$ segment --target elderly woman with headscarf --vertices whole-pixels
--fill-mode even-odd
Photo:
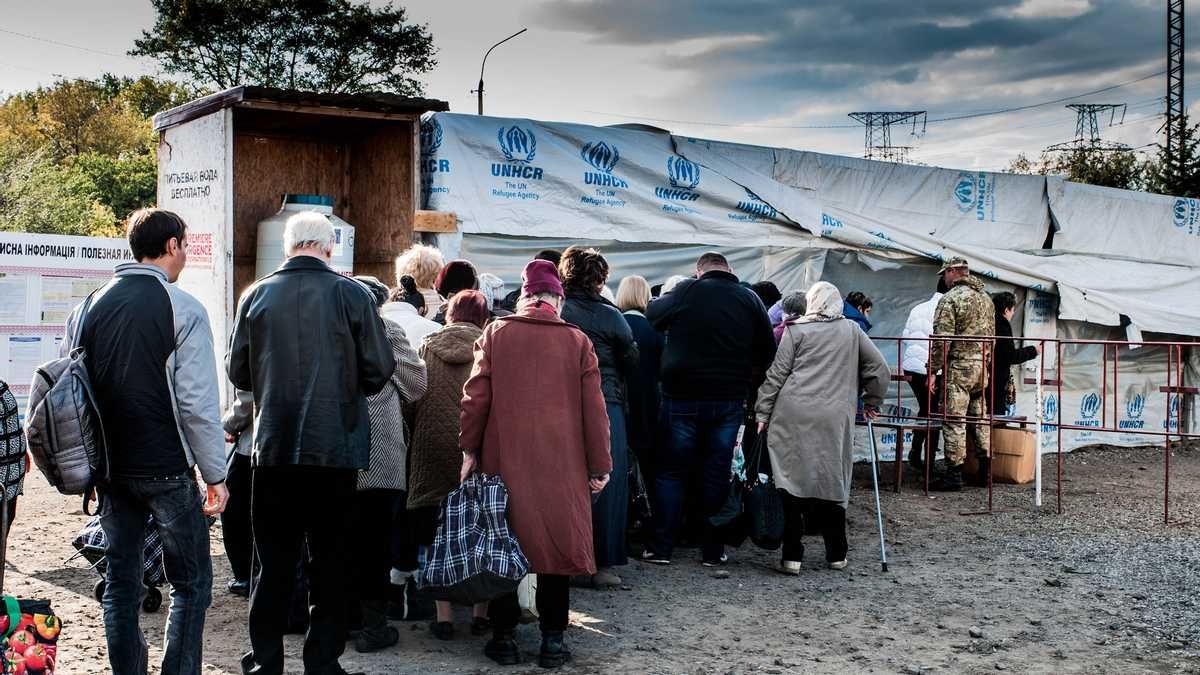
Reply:
[[[845,511],[850,495],[854,425],[857,399],[862,394],[865,415],[874,418],[888,386],[890,372],[882,354],[856,324],[843,317],[843,300],[837,288],[826,282],[818,282],[807,292],[807,310],[803,317],[786,327],[774,361],[758,394],[756,415],[760,432],[769,425],[768,448],[776,486],[781,490],[785,508],[785,530],[782,559],[775,569],[786,574],[799,574],[803,557],[804,516],[812,518],[824,537],[827,564],[834,569],[846,568],[847,541],[845,527]]]
[[[478,468],[486,474],[501,476],[509,492],[508,522],[537,576],[537,604],[543,638],[539,662],[542,667],[558,667],[570,657],[562,636],[568,622],[569,578],[597,573],[593,551],[591,495],[602,492],[612,471],[609,426],[599,364],[590,338],[560,317],[565,294],[554,263],[537,259],[526,266],[517,313],[491,322],[475,344],[473,369],[464,386],[461,404],[459,445],[463,450],[462,479]],[[514,636],[521,611],[515,591],[492,601],[488,612],[494,636],[485,647],[485,655],[502,665],[518,664],[521,655]]]

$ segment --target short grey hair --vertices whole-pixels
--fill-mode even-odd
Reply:
[[[664,283],[661,289],[661,294],[666,294],[672,291],[679,283],[690,278],[682,275],[673,275]]]
[[[324,251],[331,250],[334,244],[335,235],[333,226],[328,217],[315,211],[302,211],[293,215],[287,220],[283,237],[284,254],[291,254],[302,248],[316,247]]]
[[[781,307],[785,315],[789,317],[799,317],[805,315],[807,308],[806,292],[802,291],[796,290],[788,293],[781,299]]]

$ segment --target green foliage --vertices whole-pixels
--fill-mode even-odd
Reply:
[[[151,0],[157,15],[153,28],[142,33],[130,55],[155,57],[167,72],[187,76],[200,85],[222,89],[244,84],[338,93],[382,91],[406,95],[420,95],[423,85],[414,77],[430,71],[436,64],[432,39],[426,26],[407,24],[405,10],[389,4],[374,9],[369,3],[343,0]]]
[[[1185,114],[1182,124],[1183,132],[1180,139],[1179,150],[1174,156],[1168,156],[1165,144],[1157,144],[1158,152],[1157,161],[1153,163],[1147,174],[1148,190],[1155,192],[1174,196],[1200,198],[1200,125],[1189,125]]]
[[[1070,181],[1123,189],[1138,190],[1144,189],[1146,184],[1147,164],[1139,160],[1135,152],[1127,150],[1105,150],[1095,147],[1084,146],[1077,149],[1053,152],[1044,152],[1036,162],[1031,160],[1024,154],[1020,154],[1012,161],[1007,169],[1009,173],[1046,175],[1060,175]]]
[[[52,85],[0,100],[0,230],[119,237],[122,231],[118,221],[133,210],[156,203],[156,145],[150,122],[151,115],[189,100],[200,92],[173,82],[148,77],[132,78],[107,75],[95,80],[61,80]]]

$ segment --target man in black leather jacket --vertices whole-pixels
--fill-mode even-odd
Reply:
[[[592,511],[594,549],[597,571],[586,584],[595,587],[618,586],[622,581],[611,568],[627,564],[626,532],[628,505],[628,452],[626,428],[626,378],[639,367],[639,352],[628,323],[618,309],[600,295],[609,273],[608,263],[596,249],[571,246],[563,254],[558,268],[567,295],[561,314],[563,320],[576,326],[591,339],[601,374],[601,386],[609,419],[613,479],[594,503]]]
[[[354,495],[358,471],[369,467],[369,421],[366,397],[383,390],[395,367],[391,347],[371,293],[364,286],[335,272],[330,266],[335,232],[326,217],[314,212],[301,212],[289,219],[283,238],[288,259],[276,272],[252,285],[241,298],[227,356],[228,375],[236,388],[253,392],[256,415],[254,436],[251,516],[260,568],[252,588],[249,615],[250,652],[241,660],[244,673],[282,673],[285,664],[282,640],[302,545],[308,541],[310,626],[304,645],[304,672],[339,675],[345,672],[337,662],[345,646],[345,558],[348,548],[348,501]]]

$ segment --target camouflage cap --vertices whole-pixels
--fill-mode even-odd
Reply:
[[[969,267],[968,261],[964,258],[960,256],[954,256],[944,261],[944,263],[939,271],[939,275],[945,273],[948,269],[956,267]]]

